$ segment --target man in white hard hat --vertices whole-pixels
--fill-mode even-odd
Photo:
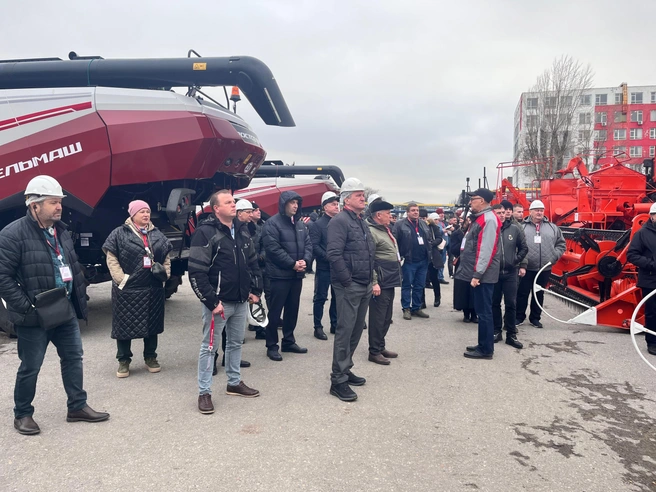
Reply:
[[[643,298],[652,292],[656,287],[656,203],[651,205],[649,212],[650,217],[634,235],[631,241],[627,254],[627,259],[632,263],[638,267],[638,279],[637,286],[641,288]],[[656,296],[648,299],[644,305],[645,311],[645,322],[644,326],[652,332],[656,332]],[[650,354],[656,355],[656,336],[649,333],[645,333],[645,340]]]
[[[343,401],[355,401],[358,395],[351,389],[351,385],[359,386],[365,384],[366,380],[352,373],[353,355],[361,338],[372,290],[375,244],[368,227],[363,219],[363,213],[365,209],[365,187],[357,178],[348,178],[343,183],[340,192],[340,199],[343,203],[343,210],[330,221],[328,228],[327,256],[330,263],[331,282],[334,289],[337,306],[337,326],[334,343],[330,393]]]
[[[55,345],[60,358],[63,383],[68,397],[67,422],[99,422],[109,419],[108,413],[94,411],[87,404],[87,395],[83,387],[83,352],[78,319],[87,319],[86,282],[69,233],[62,221],[62,200],[65,196],[59,183],[53,177],[42,175],[34,178],[28,183],[25,193],[27,212],[26,216],[13,222],[0,231],[0,295],[6,302],[10,321],[14,323],[18,341],[18,355],[21,361],[16,380],[14,395],[14,426],[20,434],[37,435],[41,430],[33,419],[34,408],[32,402],[35,396],[37,379],[49,342]]]
[[[539,306],[543,304],[544,292],[537,292],[537,302],[533,295],[533,283],[537,276],[537,285],[546,287],[551,271],[549,267],[538,276],[538,271],[548,263],[555,264],[565,251],[566,244],[560,229],[545,217],[545,204],[540,200],[534,200],[529,207],[529,215],[521,223],[524,230],[528,247],[528,254],[519,267],[526,269],[526,274],[520,279],[517,295],[517,319],[516,326],[523,324],[525,320],[529,297],[531,297],[529,320],[530,324],[537,328],[544,328],[540,321],[541,315],[541,310]]]
[[[253,209],[251,202],[245,199],[241,199],[237,201],[236,206],[237,218],[240,222],[249,223],[252,221]]]
[[[315,276],[313,304],[314,336],[320,340],[328,340],[323,328],[322,321],[325,303],[328,298],[328,290],[331,289],[331,298],[329,310],[330,326],[330,333],[335,333],[337,322],[336,303],[334,289],[331,288],[330,269],[330,263],[327,256],[328,225],[333,217],[339,213],[339,197],[333,191],[328,191],[323,194],[321,202],[323,213],[310,229],[310,237],[312,242],[314,258],[316,259],[316,272]]]

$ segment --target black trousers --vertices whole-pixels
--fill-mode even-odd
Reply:
[[[269,307],[268,324],[266,330],[266,347],[270,350],[274,349],[278,351],[278,325],[284,308],[283,328],[282,329],[283,335],[281,344],[282,348],[286,348],[296,343],[294,336],[294,332],[297,322],[302,284],[302,279],[285,280],[277,279],[270,279],[270,297],[271,301]]]
[[[526,318],[526,312],[529,297],[531,297],[529,321],[539,321],[541,317],[541,311],[532,293],[533,283],[538,273],[537,271],[527,271],[525,276],[521,278],[517,293],[517,311],[516,322],[523,322]],[[551,270],[549,269],[541,273],[537,280],[537,284],[543,287],[547,285]],[[540,305],[543,305],[544,299],[544,291],[537,294]]]
[[[454,273],[453,256],[449,253],[447,256],[447,263],[449,275],[451,277],[453,277]]]
[[[438,276],[439,270],[434,267],[430,262],[428,268],[428,276],[431,282],[434,295],[434,302],[441,301],[441,290],[439,278]]]
[[[644,306],[645,316],[645,324],[644,326],[652,331],[656,332],[656,295],[647,301]],[[656,336],[646,333],[645,336],[646,343],[649,345],[656,344]],[[655,289],[642,287],[641,287],[643,299],[644,298]]]
[[[381,289],[381,295],[370,298],[369,305],[369,321],[368,325],[369,353],[372,355],[379,355],[385,348],[385,337],[389,329],[393,311],[393,303],[395,295],[395,288],[389,288],[387,289]]]
[[[128,339],[129,340],[116,340],[117,344],[117,355],[116,357],[118,361],[126,361],[131,362],[133,355],[131,348],[131,344],[132,340]],[[144,359],[149,358],[157,358],[156,350],[158,345],[158,334],[153,335],[143,339],[144,345],[143,355]]]
[[[518,270],[514,269],[507,273],[500,273],[498,282],[495,284],[492,305],[492,310],[495,333],[500,333],[503,327],[509,335],[517,335],[516,320],[516,316],[517,312],[516,307],[518,283]],[[503,296],[505,311],[502,319],[501,302]]]

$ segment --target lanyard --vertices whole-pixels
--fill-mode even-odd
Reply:
[[[48,245],[55,253],[56,254],[59,261],[62,262],[63,256],[62,258],[61,252],[59,247],[59,243],[57,240],[57,231],[55,227],[53,234],[54,242],[54,247],[50,242],[49,240],[46,236],[46,241]]]
[[[396,245],[396,240],[392,233],[391,233],[389,228],[387,227],[385,227],[386,231],[388,235],[392,241],[393,244]]]
[[[147,250],[149,246],[148,243],[148,239],[147,234],[142,234],[142,238],[144,243],[144,246]]]
[[[417,235],[419,235],[419,227],[418,224],[419,224],[418,220],[416,225],[412,223],[411,219],[408,219],[412,226],[413,225],[415,229]]]
[[[536,234],[539,235],[540,235],[540,226],[541,224],[539,223],[535,225],[536,229]]]

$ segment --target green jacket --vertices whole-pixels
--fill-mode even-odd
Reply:
[[[379,285],[381,289],[387,289],[401,286],[401,267],[398,246],[391,230],[382,225],[375,223],[371,217],[368,217],[366,221],[374,241],[375,248],[373,281],[373,285]]]

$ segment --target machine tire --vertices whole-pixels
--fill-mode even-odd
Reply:
[[[177,292],[179,286],[182,285],[182,276],[177,275],[173,275],[165,282],[165,295],[166,299],[168,299]]]
[[[4,301],[0,298],[0,330],[13,337],[15,334],[14,325],[9,320],[8,313],[5,306]]]

